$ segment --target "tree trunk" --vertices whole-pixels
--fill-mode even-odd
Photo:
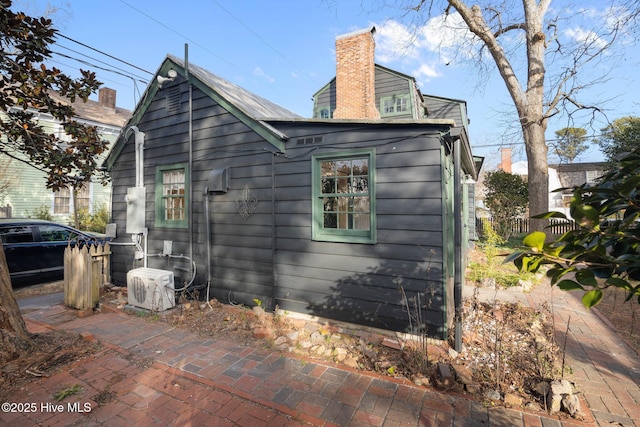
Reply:
[[[537,123],[533,123],[523,127],[523,132],[528,162],[528,179],[529,201],[529,216],[537,215],[549,211],[549,189],[548,168],[547,153],[548,149],[545,140],[545,131],[544,126]],[[530,218],[530,231],[543,231],[548,222],[546,219],[540,219]]]
[[[523,0],[524,7],[527,56],[527,77],[526,88],[521,84],[502,46],[497,39],[497,35],[487,24],[483,16],[481,7],[477,5],[468,7],[463,0],[448,0],[448,3],[458,11],[472,33],[479,37],[488,49],[511,97],[519,117],[527,154],[528,168],[529,210],[530,215],[540,214],[548,211],[549,194],[547,152],[545,137],[547,119],[543,112],[544,105],[545,51],[545,35],[543,29],[544,16],[551,0]],[[531,219],[530,231],[542,231],[547,224],[546,220]]]
[[[2,244],[0,244],[0,363],[6,362],[15,359],[29,351],[32,342],[13,293],[7,262]]]

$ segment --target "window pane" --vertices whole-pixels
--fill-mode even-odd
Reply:
[[[351,162],[350,160],[344,161],[345,160],[336,162],[336,174],[339,176],[347,176],[351,175]]]
[[[394,107],[391,99],[385,99],[383,102],[383,110],[385,114],[393,113],[394,111]]]
[[[339,178],[337,184],[337,192],[340,193],[350,193],[351,191],[351,187],[350,182],[351,184],[351,179],[352,178],[349,177],[345,178]]]
[[[8,226],[0,228],[0,234],[3,243],[29,243],[33,242],[33,238],[31,228],[30,226]]]
[[[353,207],[353,211],[356,212],[370,213],[370,202],[368,197],[354,197]]]
[[[323,226],[324,228],[333,229],[337,228],[337,215],[333,213],[324,213],[324,217]]]
[[[369,230],[370,228],[370,215],[368,214],[355,214],[354,217],[354,227],[352,228],[359,230]]]
[[[366,176],[360,176],[358,177],[354,177],[353,181],[353,185],[352,192],[356,193],[360,192],[360,193],[364,192],[364,193],[368,192],[368,177]]]
[[[335,162],[331,161],[326,161],[328,162],[321,162],[321,174],[323,177],[326,176],[335,176]]]
[[[334,197],[326,197],[322,200],[324,200],[324,212],[335,212],[337,209],[337,202],[338,198]]]
[[[49,241],[47,242],[58,241],[67,241],[76,239],[77,235],[62,227],[53,225],[48,225],[44,226],[39,226],[41,236],[43,241]]]
[[[352,161],[353,175],[364,175],[368,174],[368,160],[366,159],[356,159]]]
[[[324,194],[328,194],[335,193],[335,178],[322,178],[322,193]]]
[[[185,207],[185,170],[174,170],[172,171],[166,171],[162,172],[164,205],[164,219],[170,221],[179,221],[184,220],[186,216]]]

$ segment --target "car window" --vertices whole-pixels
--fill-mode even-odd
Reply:
[[[33,243],[33,236],[32,231],[30,226],[25,226],[16,225],[12,226],[0,226],[0,235],[3,243]]]
[[[39,227],[42,240],[46,242],[63,241],[71,241],[75,240],[79,235],[73,231],[57,225],[40,225]]]

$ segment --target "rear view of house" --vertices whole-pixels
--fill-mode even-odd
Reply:
[[[478,166],[469,149],[465,102],[421,95],[411,78],[373,64],[373,31],[369,30],[337,38],[356,51],[366,49],[366,73],[341,71],[342,64],[352,64],[347,51],[338,55],[337,77],[315,95],[314,118],[302,118],[203,69],[172,56],[166,58],[146,92],[106,163],[111,173],[113,185],[113,217],[118,229],[118,242],[135,244],[113,248],[112,277],[117,284],[125,285],[130,269],[145,266],[173,272],[176,288],[187,287],[225,302],[253,305],[257,299],[266,308],[348,322],[395,331],[420,332],[426,329],[431,336],[446,340],[452,325],[462,279],[470,211],[467,184],[477,177]],[[407,83],[407,98],[387,95],[377,86],[393,79]],[[419,310],[423,324],[409,331],[409,316]],[[342,92],[368,92],[360,96],[342,104]],[[357,100],[367,99],[365,108],[357,109]],[[339,78],[342,74],[349,75],[346,87]]]

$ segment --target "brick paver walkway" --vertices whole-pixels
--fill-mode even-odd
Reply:
[[[587,312],[570,295],[554,291],[554,311],[563,337],[567,318],[571,315],[568,364],[591,409],[586,409],[586,422],[499,407],[486,409],[481,403],[416,386],[412,383],[261,349],[247,347],[222,339],[207,339],[160,322],[154,323],[139,318],[118,313],[104,313],[79,319],[73,310],[57,305],[24,314],[29,328],[33,332],[54,328],[74,331],[94,337],[104,344],[104,351],[72,365],[69,369],[38,380],[16,394],[13,402],[36,403],[38,409],[29,413],[0,413],[0,424],[25,426],[34,425],[56,426],[71,425],[95,426],[142,425],[185,426],[292,426],[305,425],[328,426],[505,426],[566,427],[582,425],[609,425],[640,426],[640,381],[638,357],[592,312]],[[64,401],[59,409],[51,396],[56,392],[76,384],[83,386],[83,392]],[[539,288],[532,293],[518,296],[525,304],[538,305],[547,299],[548,288]],[[79,412],[86,403],[90,411]]]

